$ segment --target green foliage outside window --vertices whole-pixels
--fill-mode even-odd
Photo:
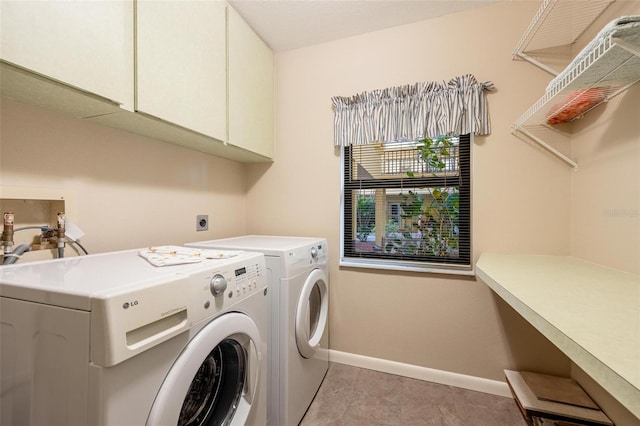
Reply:
[[[375,229],[375,200],[374,196],[366,195],[357,195],[357,224],[356,235],[359,241],[367,241],[369,236]]]
[[[441,257],[457,257],[460,233],[458,224],[459,214],[459,186],[454,185],[431,188],[428,194],[422,194],[409,190],[407,194],[401,193],[402,201],[401,205],[404,227],[397,233],[389,234],[384,251],[416,255],[431,255]],[[441,136],[434,139],[426,138],[420,140],[417,147],[421,160],[427,164],[427,169],[436,175],[446,172],[447,165],[451,163],[453,143],[448,136]],[[414,172],[408,171],[407,176],[414,177]]]

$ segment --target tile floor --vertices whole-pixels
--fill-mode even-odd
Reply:
[[[299,426],[403,426],[426,425],[449,426],[524,426],[526,425],[513,399],[463,389],[349,366],[342,364],[332,363],[321,387]]]

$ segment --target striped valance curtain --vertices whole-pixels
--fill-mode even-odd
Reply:
[[[477,82],[474,76],[468,74],[451,79],[449,82],[424,82],[361,93],[351,97],[332,97],[334,114],[334,146],[357,145],[392,141],[413,140],[441,135],[473,133],[477,135],[485,135],[490,133],[490,124],[485,93],[493,89],[493,82]]]

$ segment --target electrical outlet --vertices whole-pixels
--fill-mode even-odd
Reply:
[[[197,215],[196,218],[196,231],[207,231],[208,229],[208,215]]]

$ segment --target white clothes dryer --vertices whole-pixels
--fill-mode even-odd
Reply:
[[[157,267],[132,250],[0,267],[1,425],[87,425],[98,426],[149,425],[266,425],[266,354],[268,338],[267,282],[264,255],[239,251],[227,259],[206,259],[196,263]]]
[[[269,300],[271,336],[268,348],[268,424],[274,426],[293,426],[300,422],[318,390],[328,370],[328,308],[329,294],[328,255],[326,239],[319,238],[250,235],[239,237],[190,243],[186,246],[205,248],[257,251],[265,254],[270,292]]]

